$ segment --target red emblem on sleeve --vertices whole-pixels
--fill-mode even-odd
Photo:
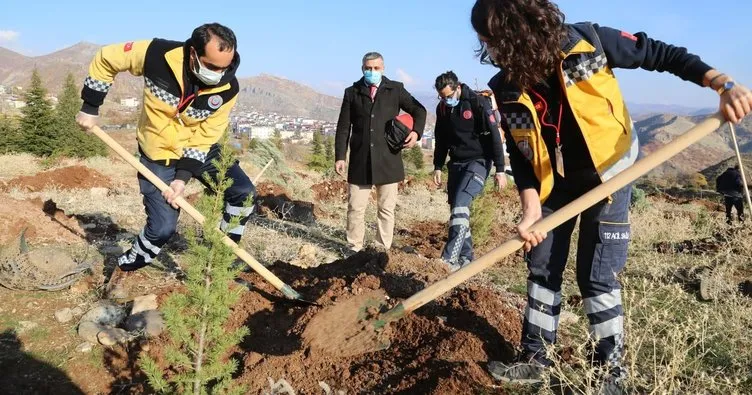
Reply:
[[[133,44],[133,42],[129,42],[124,45],[124,52],[128,52],[128,51],[132,50]]]
[[[463,113],[463,118],[466,120],[470,120],[472,117],[472,111],[468,110],[465,110]]]
[[[621,31],[621,36],[625,38],[629,39],[633,41],[637,41],[637,37],[627,32],[623,31]]]
[[[489,115],[489,120],[491,124],[496,124],[495,116],[492,114]]]

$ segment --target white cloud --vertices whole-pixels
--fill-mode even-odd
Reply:
[[[20,35],[20,33],[15,31],[9,30],[0,30],[0,42],[11,42],[16,40]]]
[[[399,67],[396,71],[396,75],[397,75],[399,81],[403,82],[406,85],[411,85],[415,83],[415,79],[402,69]]]

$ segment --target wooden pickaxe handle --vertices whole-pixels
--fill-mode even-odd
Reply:
[[[223,243],[232,249],[237,256],[249,265],[252,269],[285,295],[287,298],[301,300],[300,294],[282,281],[225,234],[223,237]],[[168,189],[168,185],[142,164],[130,153],[97,126],[95,126],[88,130],[102,140],[105,144],[139,172],[143,176],[161,191]],[[175,201],[180,208],[200,224],[203,225],[205,221],[205,217],[182,197],[178,197]]]
[[[620,189],[632,182],[719,128],[725,120],[723,115],[716,113],[695,126],[681,136],[640,160],[630,167],[585,194],[564,207],[531,226],[528,230],[547,233],[572,218],[601,201]],[[381,317],[382,324],[389,321],[395,320],[437,298],[478,273],[521,248],[524,244],[521,238],[517,236],[472,262],[446,278],[435,283],[415,294],[401,303]]]

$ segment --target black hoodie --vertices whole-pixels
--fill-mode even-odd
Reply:
[[[463,162],[478,159],[492,160],[496,168],[497,173],[504,172],[504,154],[500,131],[497,126],[497,121],[489,102],[485,100],[480,100],[477,93],[465,84],[461,84],[460,104],[452,108],[446,105],[443,101],[439,103],[436,110],[437,118],[435,129],[435,141],[434,164],[435,170],[441,170],[445,163],[447,154],[449,154],[451,162]]]

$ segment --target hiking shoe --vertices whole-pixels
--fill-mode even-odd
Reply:
[[[533,359],[528,362],[519,362],[507,364],[497,361],[490,361],[488,364],[488,369],[491,376],[500,381],[509,383],[526,384],[539,384],[543,382],[543,375],[545,366]]]
[[[613,378],[607,378],[601,385],[597,394],[602,395],[624,395],[628,393],[625,389],[620,380]]]
[[[442,263],[441,264],[451,273],[453,273],[457,271],[462,268],[462,265],[458,263],[453,263],[442,258],[437,258],[437,261]]]
[[[456,272],[457,271],[462,268],[462,265],[453,263],[445,262],[445,263],[448,267],[449,272],[452,273]]]
[[[350,249],[348,248],[342,252],[342,255],[343,259],[347,259],[350,258],[359,252],[361,251],[359,250]]]

